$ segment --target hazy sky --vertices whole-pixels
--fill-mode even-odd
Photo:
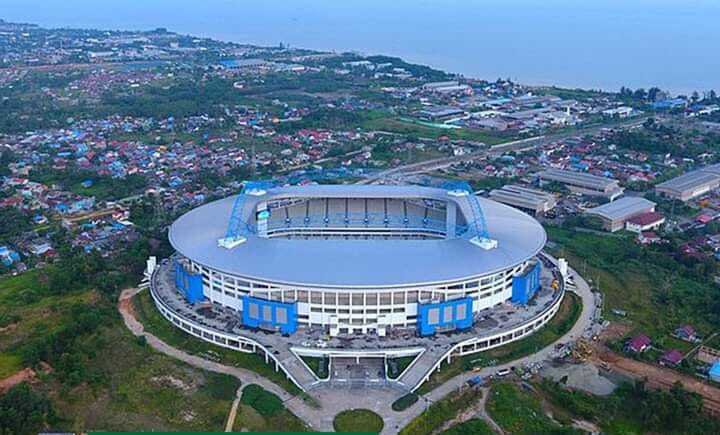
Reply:
[[[302,0],[292,1],[188,0],[0,0],[0,17],[8,20],[32,22],[47,26],[143,29],[166,27],[171,30],[242,42],[274,45],[283,42],[302,47],[390,54],[452,71],[483,78],[512,77],[525,82],[618,89],[622,84],[634,87],[656,85],[678,91],[715,88],[720,90],[720,1],[700,0],[498,0],[476,1],[442,0]]]

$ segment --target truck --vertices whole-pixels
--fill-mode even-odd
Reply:
[[[476,375],[468,380],[467,383],[470,387],[473,387],[484,384],[484,380],[482,376],[478,375]]]

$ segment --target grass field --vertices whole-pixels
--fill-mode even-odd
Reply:
[[[333,426],[336,432],[365,432],[378,433],[383,429],[384,425],[383,419],[379,415],[372,411],[365,409],[355,409],[343,411],[336,415],[333,422]]]
[[[482,393],[479,389],[468,388],[463,390],[457,390],[451,393],[442,399],[431,404],[425,411],[415,418],[405,427],[400,431],[400,435],[423,435],[430,434],[437,430],[447,421],[451,420],[460,412],[468,408],[478,401],[482,397]]]
[[[329,358],[301,356],[301,359],[319,379],[326,379],[330,373],[328,371],[329,367]]]
[[[508,433],[533,435],[538,434],[559,433],[583,433],[570,428],[564,428],[547,417],[542,409],[540,401],[536,396],[523,392],[517,385],[508,383],[493,384],[486,407],[488,413],[494,421]]]
[[[476,367],[501,364],[518,359],[536,352],[552,343],[572,328],[579,316],[582,309],[580,299],[572,293],[566,293],[558,312],[543,328],[527,338],[487,351],[456,358],[449,364],[443,364],[440,370],[432,374],[429,380],[418,389],[417,394],[425,394],[458,374]]]
[[[279,397],[257,385],[252,384],[244,387],[241,399],[241,404],[238,410],[234,424],[234,430],[239,431],[244,430],[256,432],[276,431],[280,432],[303,432],[308,430],[307,426],[292,413],[286,409]]]
[[[172,345],[190,353],[221,362],[225,364],[243,368],[254,371],[278,384],[292,394],[300,394],[300,390],[280,372],[276,372],[270,365],[266,364],[260,355],[240,352],[216,346],[186,334],[166,320],[157,310],[151,299],[149,292],[140,292],[133,300],[135,311],[139,321],[145,326],[146,330]]]
[[[460,139],[477,141],[492,145],[510,141],[513,138],[506,138],[495,136],[479,130],[461,129],[451,129],[435,128],[413,122],[395,117],[382,115],[383,116],[371,116],[362,123],[362,127],[367,130],[376,130],[408,135],[424,138],[436,138],[442,136],[447,136],[452,139]]]
[[[486,422],[478,418],[474,418],[463,423],[453,426],[449,429],[441,433],[441,435],[466,435],[470,434],[475,435],[492,435],[495,433]]]

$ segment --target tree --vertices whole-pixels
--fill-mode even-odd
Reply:
[[[54,415],[50,401],[43,394],[37,393],[31,390],[27,383],[22,383],[10,389],[10,390],[0,397],[0,434],[7,435],[21,435],[37,433],[47,425],[48,420],[52,419]]]
[[[647,99],[651,101],[656,101],[658,94],[662,91],[657,87],[651,87],[648,91]]]

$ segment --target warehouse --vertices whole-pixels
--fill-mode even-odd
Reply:
[[[498,202],[506,204],[522,210],[531,212],[536,215],[540,215],[549,211],[555,207],[557,203],[555,196],[546,192],[517,185],[507,185],[499,189],[492,190],[490,193],[490,198]]]
[[[615,201],[586,210],[586,214],[599,217],[602,221],[604,229],[608,231],[613,232],[623,229],[627,221],[636,216],[646,214],[655,211],[655,203],[644,198],[638,197],[624,197]]]
[[[538,174],[541,183],[556,182],[564,184],[570,191],[586,195],[597,196],[603,196],[613,200],[618,197],[623,193],[623,188],[620,187],[617,180],[585,173],[551,168]]]
[[[655,192],[669,198],[676,199],[685,202],[704,194],[719,187],[720,187],[720,164],[714,164],[695,171],[689,172],[659,184],[655,188]]]

